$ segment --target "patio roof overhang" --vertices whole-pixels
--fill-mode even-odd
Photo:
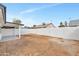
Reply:
[[[15,25],[24,26],[24,24],[19,24],[10,22],[6,22],[6,23],[2,25],[2,28],[15,28],[17,26]]]

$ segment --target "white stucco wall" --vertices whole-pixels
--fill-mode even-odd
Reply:
[[[48,28],[34,29],[21,29],[21,35],[29,34],[30,33],[43,35],[55,37],[60,37],[65,39],[74,40],[79,40],[79,27],[68,27],[64,28]],[[18,35],[19,33],[18,29],[14,30],[16,29],[2,29],[2,33],[1,31],[2,36],[5,36],[3,37],[8,36],[15,36],[15,34]]]
[[[60,37],[66,39],[74,39],[72,40],[76,39],[74,40],[79,40],[79,27],[75,27],[77,28],[73,27],[71,28],[67,27],[65,28],[55,28],[43,29],[35,29],[27,30],[27,35],[29,33],[33,33],[43,35],[51,36],[56,37]]]

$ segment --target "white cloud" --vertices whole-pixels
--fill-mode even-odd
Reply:
[[[48,7],[60,5],[60,3],[55,3],[48,5],[36,8],[24,10],[20,12],[20,14],[31,13],[36,11],[41,10],[45,8],[49,8]]]
[[[31,9],[25,10],[20,12],[20,14],[29,13],[31,13],[39,9],[37,8],[33,8],[35,9]]]

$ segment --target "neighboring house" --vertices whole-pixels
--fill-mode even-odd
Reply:
[[[75,27],[79,26],[79,19],[75,20],[71,20],[69,23],[69,27]]]
[[[5,28],[14,28],[18,25],[23,26],[23,24],[19,24],[10,22],[6,22],[6,7],[4,5],[0,4],[0,27]]]
[[[25,27],[29,29],[33,29],[44,28],[55,28],[55,26],[51,23],[46,24],[36,25],[35,25],[32,27]]]
[[[55,24],[49,23],[48,23],[46,27],[47,28],[54,28],[57,27],[53,25]]]
[[[36,25],[35,28],[55,28],[55,26],[51,23],[47,23],[49,24],[46,24],[42,25],[44,24],[40,25]]]

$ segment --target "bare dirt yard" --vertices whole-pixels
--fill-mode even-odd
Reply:
[[[27,35],[23,35],[21,38],[21,39],[12,40],[4,42],[0,42],[0,55],[3,56],[75,56],[79,55],[79,41],[67,40],[60,38],[46,36],[33,34],[29,34]]]

